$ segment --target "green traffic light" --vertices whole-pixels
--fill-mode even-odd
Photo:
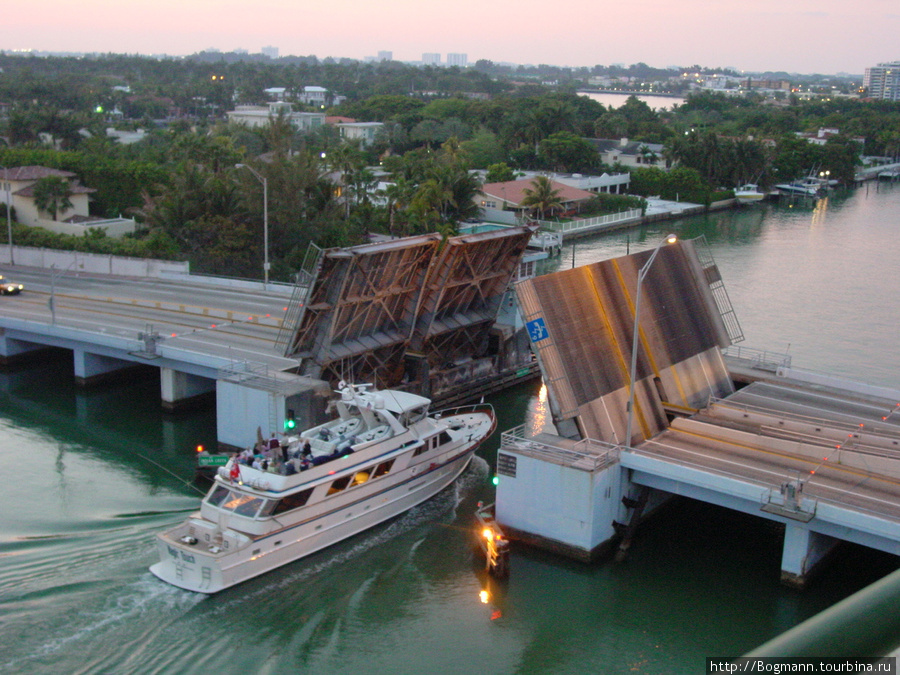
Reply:
[[[296,421],[292,419],[287,419],[285,423],[285,428],[288,429],[294,429],[296,426]]]

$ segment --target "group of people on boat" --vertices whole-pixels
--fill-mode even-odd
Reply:
[[[236,454],[235,458],[238,464],[262,471],[283,475],[293,475],[336,458],[345,456],[353,452],[350,441],[337,445],[327,454],[314,454],[312,444],[309,438],[297,439],[296,437],[279,439],[274,434],[267,440],[260,440],[256,445]],[[327,429],[321,429],[319,438],[328,441],[330,437]]]

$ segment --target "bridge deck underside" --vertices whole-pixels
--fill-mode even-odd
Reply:
[[[486,345],[488,333],[494,322],[504,293],[518,265],[532,231],[527,228],[512,228],[503,231],[449,238],[442,246],[440,235],[429,235],[325,252],[317,276],[289,348],[289,355],[304,360],[304,373],[332,380],[377,381],[380,386],[394,386],[404,378],[406,353],[412,351],[425,356],[432,365],[463,356],[480,356]]]

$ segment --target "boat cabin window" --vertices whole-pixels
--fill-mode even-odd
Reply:
[[[276,502],[274,508],[271,512],[273,516],[304,506],[307,502],[314,488],[309,488],[300,492],[285,496]]]
[[[371,476],[372,478],[376,478],[387,474],[390,470],[394,462],[394,458],[378,465],[375,469]]]
[[[206,502],[212,506],[218,507],[230,493],[230,491],[227,487],[220,485],[216,485],[214,489],[206,498]]]
[[[224,486],[217,486],[215,490],[207,497],[207,503],[211,505],[228,511],[232,511],[235,515],[239,515],[253,518],[258,511],[268,500],[248,494],[229,489]]]
[[[446,431],[441,431],[440,434],[429,439],[426,439],[423,446],[416,449],[414,453],[415,457],[437,447],[451,443],[452,439]]]
[[[334,481],[330,487],[327,493],[329,495],[342,491],[347,487],[350,482],[352,475],[348,475],[340,478]]]

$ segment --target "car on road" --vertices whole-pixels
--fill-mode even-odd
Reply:
[[[11,282],[7,280],[0,274],[0,295],[10,295],[19,294],[24,288],[24,284]]]

